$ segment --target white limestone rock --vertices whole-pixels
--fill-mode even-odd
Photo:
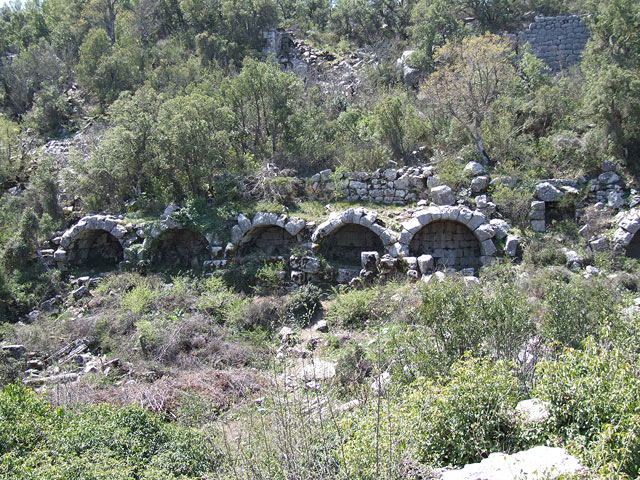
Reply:
[[[520,480],[524,479],[531,480],[543,480],[555,479],[562,475],[577,474],[585,469],[577,458],[569,454],[565,449],[543,446],[539,446],[511,455],[507,455],[503,453],[493,453],[479,463],[470,464],[459,470],[442,471],[439,477],[443,480]]]

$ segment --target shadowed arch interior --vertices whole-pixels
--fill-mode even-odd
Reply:
[[[638,231],[633,237],[626,249],[626,253],[627,257],[635,258],[636,259],[640,259],[640,231]]]
[[[88,230],[84,230],[75,237],[68,250],[68,261],[70,265],[79,266],[112,268],[117,266],[119,262],[123,260],[124,254],[123,249],[118,239],[106,230],[98,229],[92,229]]]
[[[410,254],[415,257],[425,254],[433,256],[437,266],[444,267],[451,267],[456,269],[471,268],[477,269],[481,265],[480,261],[481,251],[479,242],[470,229],[461,223],[449,220],[441,220],[429,223],[420,229],[414,236],[409,247]]]
[[[321,243],[321,254],[328,260],[351,266],[360,266],[361,262],[361,251],[377,251],[381,256],[384,252],[384,246],[380,238],[373,232],[364,226],[356,224],[345,224],[332,232],[323,239]]]
[[[295,243],[296,239],[283,228],[276,225],[271,225],[254,228],[245,233],[240,244],[238,252],[239,256],[244,256],[257,253],[266,256],[285,256],[289,254],[291,248]]]
[[[209,256],[206,241],[202,235],[191,230],[179,228],[165,230],[158,238],[156,245],[151,254],[151,259],[154,265],[163,268],[199,268],[202,264]]]

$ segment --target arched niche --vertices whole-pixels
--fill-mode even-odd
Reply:
[[[259,255],[268,257],[285,256],[289,254],[292,247],[296,242],[296,237],[290,234],[285,228],[275,225],[263,225],[265,226],[255,227],[246,232],[241,239],[238,250],[238,256]]]
[[[377,251],[381,256],[385,249],[382,240],[375,232],[364,226],[352,223],[346,223],[341,226],[328,233],[322,240],[321,245],[321,254],[328,260],[342,264],[352,266],[361,266],[361,251]]]
[[[92,268],[112,268],[117,267],[118,263],[122,261],[124,257],[123,247],[115,236],[103,229],[87,229],[77,234],[73,239],[68,247],[67,260],[69,265],[74,266],[80,266]]]
[[[481,244],[471,230],[465,225],[459,222],[450,220],[436,220],[424,226],[415,233],[409,245],[409,253],[413,256],[419,256],[425,254],[433,256],[437,266],[459,270],[466,268],[478,269],[481,265]]]
[[[202,264],[209,256],[207,245],[208,245],[203,235],[186,228],[173,228],[165,231],[157,238],[155,244],[150,253],[150,259],[155,268],[184,269],[199,268]]]

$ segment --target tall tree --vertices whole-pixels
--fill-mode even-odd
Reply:
[[[426,79],[421,88],[421,96],[426,106],[445,116],[453,117],[467,132],[476,145],[480,158],[485,162],[489,162],[484,143],[482,125],[484,120],[490,112],[492,103],[511,83],[517,80],[516,71],[511,54],[512,50],[507,41],[493,34],[481,36],[466,37],[460,41],[450,41],[437,50],[434,59],[439,68]]]

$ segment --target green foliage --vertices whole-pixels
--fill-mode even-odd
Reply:
[[[121,302],[121,308],[136,315],[139,315],[146,312],[149,308],[157,295],[147,283],[143,281],[141,284],[137,285],[130,291],[123,294]]]
[[[275,262],[264,262],[262,266],[256,272],[257,285],[256,290],[273,294],[273,293],[277,293],[284,283],[285,263],[283,259]]]
[[[308,327],[314,316],[318,313],[321,308],[321,300],[322,290],[314,284],[306,284],[296,290],[287,303],[287,310],[292,319],[298,324],[303,327]]]
[[[385,356],[389,358],[402,357],[407,368],[397,374],[398,378],[410,380],[415,377],[446,372],[449,367],[466,353],[478,356],[489,355],[494,358],[501,358],[520,363],[519,353],[524,349],[535,334],[535,325],[525,297],[513,283],[504,280],[495,284],[489,292],[478,288],[468,287],[461,280],[448,279],[442,282],[433,282],[424,287],[418,320],[407,328],[403,326],[391,332],[385,342]]]
[[[380,472],[395,471],[401,459],[418,461],[429,466],[461,465],[479,461],[493,451],[509,452],[517,449],[519,440],[517,428],[512,411],[516,404],[520,394],[517,380],[505,363],[479,359],[466,359],[454,365],[449,379],[436,383],[421,379],[386,399],[378,410],[375,401],[364,414],[344,425],[348,435],[344,448],[347,464],[360,473],[358,478],[367,479],[380,478]]]
[[[378,302],[380,293],[375,287],[360,290],[356,289],[352,289],[344,291],[337,291],[329,308],[327,314],[327,318],[330,322],[349,327],[357,327],[362,328],[370,324],[378,319],[381,313]]]
[[[576,446],[603,478],[637,478],[640,471],[640,419],[638,413],[640,394],[640,384],[637,367],[637,358],[625,356],[620,350],[608,350],[598,346],[591,340],[586,342],[584,350],[567,349],[556,359],[542,362],[539,367],[539,382],[533,394],[551,402],[551,427],[553,434]]]
[[[208,437],[185,428],[169,424],[159,416],[136,407],[86,406],[76,412],[54,409],[38,396],[18,383],[4,388],[0,394],[1,452],[0,473],[15,478],[112,478],[121,479],[146,478],[186,478],[199,477],[213,473],[221,462],[221,456]]]
[[[596,279],[584,279],[577,277],[567,283],[556,281],[546,286],[547,291],[544,300],[544,310],[541,328],[544,335],[548,340],[556,341],[563,345],[575,348],[580,347],[582,340],[589,336],[599,337],[604,328],[617,328],[619,323],[618,318],[618,306],[613,293],[606,282]]]
[[[566,254],[563,252],[559,243],[540,239],[542,238],[535,238],[530,239],[529,243],[524,250],[524,256],[523,261],[531,265],[540,267],[545,266],[564,266],[567,262]]]

